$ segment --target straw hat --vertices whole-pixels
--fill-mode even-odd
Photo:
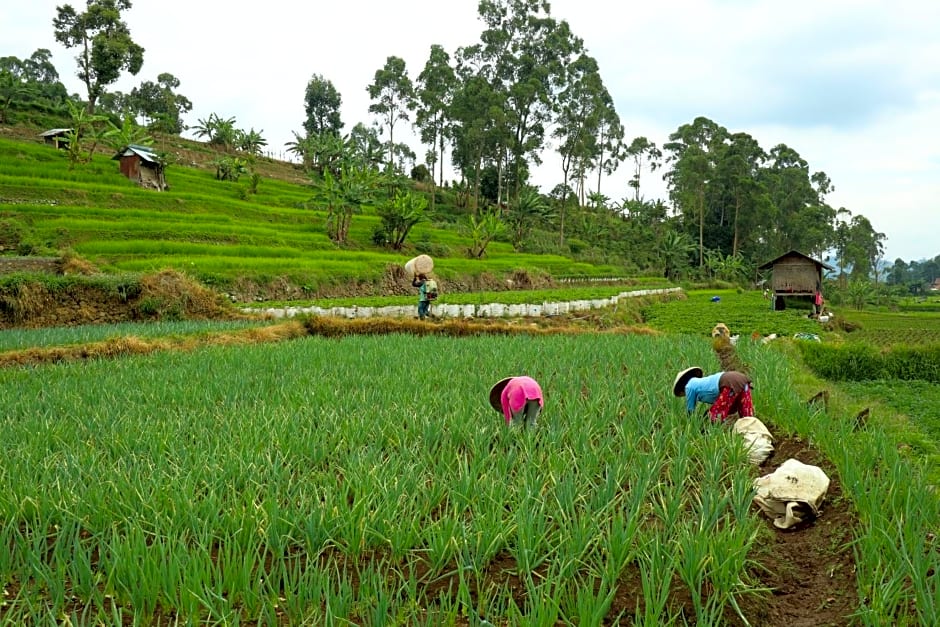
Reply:
[[[697,378],[703,376],[703,370],[699,367],[691,367],[678,373],[675,379],[673,387],[673,392],[675,396],[680,397],[685,395],[685,387],[691,378]]]
[[[508,384],[511,379],[516,378],[511,376],[512,377],[507,377],[499,381],[493,385],[489,393],[489,402],[493,409],[499,412],[502,412],[501,399],[501,395],[504,389]]]

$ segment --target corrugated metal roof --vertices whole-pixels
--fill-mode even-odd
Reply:
[[[48,137],[58,135],[72,131],[72,128],[54,128],[56,129],[51,129],[39,134],[40,137]]]
[[[131,144],[118,151],[116,155],[111,159],[118,159],[124,156],[129,156],[135,154],[145,161],[156,163],[160,163],[160,160],[154,152],[149,147],[133,144]]]

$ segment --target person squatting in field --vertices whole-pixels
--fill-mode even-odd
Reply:
[[[712,422],[724,421],[731,415],[736,413],[741,417],[754,416],[754,411],[751,390],[753,383],[748,375],[737,371],[726,371],[704,376],[701,367],[692,367],[678,373],[674,382],[673,391],[676,397],[686,397],[687,412],[692,415],[698,402],[712,405],[708,412]]]
[[[517,424],[524,427],[534,428],[544,405],[543,394],[539,385],[533,378],[526,376],[516,376],[502,379],[491,388],[489,395],[490,405],[497,411],[501,411],[505,418],[507,425]]]

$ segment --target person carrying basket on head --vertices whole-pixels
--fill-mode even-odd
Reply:
[[[438,297],[438,289],[436,281],[427,277],[424,273],[419,273],[413,279],[411,284],[419,289],[418,316],[421,321],[430,315],[430,309],[432,301]]]

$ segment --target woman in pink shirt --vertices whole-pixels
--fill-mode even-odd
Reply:
[[[529,376],[517,376],[502,379],[491,388],[489,395],[489,402],[496,411],[501,411],[505,417],[508,426],[515,422],[524,426],[534,427],[544,404],[542,391],[538,383]]]

